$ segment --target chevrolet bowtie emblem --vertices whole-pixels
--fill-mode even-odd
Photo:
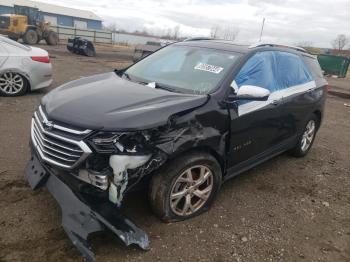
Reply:
[[[44,121],[43,124],[44,124],[44,128],[48,130],[51,130],[52,129],[54,125],[52,121]]]

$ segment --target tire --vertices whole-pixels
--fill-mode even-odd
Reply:
[[[90,57],[94,57],[96,55],[95,51],[90,48],[87,48],[85,53],[86,55],[86,56]]]
[[[305,126],[304,126],[302,134],[300,136],[296,145],[290,152],[290,154],[296,157],[303,157],[307,155],[313,144],[317,131],[318,126],[319,124],[319,120],[317,116],[313,114],[306,122]],[[306,143],[308,144],[303,144]]]
[[[47,37],[46,36],[45,40],[48,45],[57,45],[58,41],[58,37],[57,33],[53,31],[49,31]]]
[[[32,45],[37,43],[38,41],[39,36],[38,35],[36,31],[37,30],[32,29],[28,29],[24,35],[23,36],[23,40],[25,44],[27,44]]]
[[[10,37],[8,38],[14,41],[18,41],[19,37],[17,36],[11,35],[7,36]]]
[[[5,72],[7,73],[0,74],[0,94],[6,96],[18,96],[23,95],[27,92],[29,85],[28,86],[28,81],[21,75],[17,73],[11,72]]]
[[[221,185],[222,177],[221,167],[213,156],[207,153],[201,152],[195,152],[186,154],[169,162],[154,175],[150,183],[149,196],[150,204],[153,211],[160,219],[166,222],[172,222],[185,220],[196,216],[208,210],[213,202],[219,191]],[[199,181],[201,170],[203,174],[209,174],[203,179],[204,183],[200,184]],[[193,209],[187,207],[185,202],[191,197],[191,205]],[[189,175],[186,171],[190,171],[192,182]],[[186,188],[189,184],[192,187]],[[202,196],[199,199],[198,195]]]

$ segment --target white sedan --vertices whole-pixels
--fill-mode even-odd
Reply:
[[[49,86],[52,82],[52,68],[49,57],[48,52],[40,48],[26,46],[2,36],[0,36],[0,95],[11,96],[17,96],[22,95],[30,91],[35,90]]]

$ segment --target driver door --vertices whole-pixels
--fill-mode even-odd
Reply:
[[[274,77],[275,67],[274,56],[273,51],[266,51],[254,54],[243,66],[232,84],[233,92],[237,92],[234,88],[237,89],[244,85],[250,85],[262,87],[268,89],[271,93],[266,101],[236,100],[235,105],[230,109],[231,123],[230,151],[229,168],[249,160],[258,159],[271,151],[283,141],[283,111],[282,104],[283,102],[281,92],[278,90],[275,75]]]

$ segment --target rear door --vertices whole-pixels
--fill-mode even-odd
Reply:
[[[284,104],[283,109],[285,117],[283,121],[283,129],[281,130],[283,139],[290,139],[297,138],[299,130],[303,129],[305,119],[307,119],[312,111],[313,106],[315,102],[315,98],[314,93],[316,89],[316,83],[309,69],[300,55],[288,52],[276,51],[277,74],[278,86],[283,99]]]

